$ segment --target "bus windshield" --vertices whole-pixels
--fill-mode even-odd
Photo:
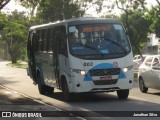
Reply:
[[[103,22],[103,24],[77,25],[73,26],[69,26],[69,46],[71,54],[77,57],[82,57],[88,56],[86,57],[92,56],[100,58],[104,58],[109,56],[113,58],[117,57],[121,57],[129,53],[131,48],[127,37],[123,28],[121,25],[122,24],[104,24]]]

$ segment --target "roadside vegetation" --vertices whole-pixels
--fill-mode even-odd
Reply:
[[[140,53],[143,49],[148,39],[147,37],[149,33],[155,33],[157,37],[160,37],[160,0],[153,0],[157,4],[148,8],[147,0],[45,0],[16,0],[17,3],[30,10],[30,13],[15,11],[9,14],[1,11],[4,7],[10,0],[1,0],[0,5],[0,42],[5,44],[7,47],[10,55],[10,59],[13,64],[18,64],[18,60],[27,61],[27,43],[28,31],[31,26],[55,21],[73,18],[86,16],[86,11],[91,8],[95,8],[95,12],[101,17],[115,17],[121,20],[127,30],[131,28],[135,33],[129,35],[132,45],[134,46],[133,49],[134,54]],[[111,12],[114,8],[118,8],[122,12],[117,16]],[[106,1],[112,4],[103,5],[105,1]],[[103,10],[103,16],[100,14]],[[104,12],[104,8],[107,10]],[[0,54],[3,54],[3,50]]]
[[[7,64],[8,66],[13,67],[26,69],[28,66],[26,63],[20,62],[16,62],[18,63],[11,63]]]

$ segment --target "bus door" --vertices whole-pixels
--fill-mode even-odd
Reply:
[[[55,57],[55,50],[53,50],[54,46],[53,46],[55,43],[55,35],[54,28],[48,28],[50,29],[46,29],[44,33],[45,33],[44,38],[43,45],[43,49],[45,52],[43,54],[43,64],[44,74],[45,84],[52,87],[56,87],[56,83],[54,71],[54,61],[53,61]]]
[[[48,33],[48,29],[44,29],[42,30],[41,30],[42,44],[43,44],[42,47],[42,53],[41,51],[42,55],[42,68],[44,80],[45,84],[50,85],[49,79],[50,81],[49,70],[49,55],[47,51],[48,46],[47,48]]]
[[[28,67],[28,75],[34,80],[32,81],[36,81],[36,74],[35,70],[36,72],[35,61],[35,53],[34,55],[35,49],[36,36],[36,32],[34,33],[33,31],[29,33],[28,44],[28,48],[27,46],[28,52],[28,64],[29,62]]]
[[[47,41],[48,45],[47,43],[48,49],[47,48],[48,54],[48,82],[49,86],[56,87],[57,85],[56,84],[55,69],[55,60],[56,56],[55,58],[56,54],[56,53],[55,49],[56,51],[55,46],[56,48],[55,41],[55,29],[53,28],[49,28],[48,33],[49,38],[48,36],[48,43]]]
[[[57,29],[57,31],[55,37],[55,45],[54,47],[55,51],[54,58],[55,56],[54,61],[55,68],[54,66],[55,70],[54,68],[55,74],[55,76],[58,88],[60,88],[61,83],[60,82],[60,70],[65,71],[67,70],[64,70],[68,67],[66,67],[67,59],[67,42],[65,36],[65,27],[63,26],[59,26]]]
[[[57,85],[58,89],[60,87],[60,83],[58,82],[59,76],[59,71],[60,73],[59,68],[59,58],[58,60],[59,56],[58,58],[59,52],[59,36],[57,32],[55,36],[55,42],[53,50],[54,48],[53,52],[54,50],[54,56],[53,54],[54,58],[53,60],[54,64],[54,72]]]

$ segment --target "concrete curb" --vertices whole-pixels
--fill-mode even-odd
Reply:
[[[69,120],[73,119],[80,120],[86,120],[85,118],[79,117],[67,112],[53,106],[47,104],[41,101],[28,96],[24,94],[11,89],[6,87],[2,85],[0,85],[0,109],[1,112],[6,111],[13,111],[30,112],[28,111],[35,112],[42,112],[43,114],[43,111],[51,113],[52,112],[54,116],[58,118],[55,119]]]

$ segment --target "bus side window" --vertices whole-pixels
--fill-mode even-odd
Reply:
[[[49,46],[50,42],[49,44],[50,40],[50,31],[52,30],[48,29],[47,28],[47,33],[46,34],[47,38],[46,45],[46,49],[47,53],[49,50]]]
[[[49,39],[48,37],[49,41],[48,39],[48,46],[47,44],[48,48],[48,51],[53,51],[54,52],[53,46],[55,41],[55,33],[54,28],[50,28],[52,29],[49,29],[49,34],[48,32]]]
[[[65,26],[60,26],[60,27],[56,29],[58,29],[56,33],[56,37],[58,41],[59,39],[58,49],[59,47],[59,53],[63,55],[67,56],[67,45],[66,34],[66,30]]]
[[[38,45],[39,35],[39,31],[36,31],[36,33],[33,33],[32,39],[32,43],[30,44],[32,44],[32,48],[35,49],[32,51],[38,51]]]
[[[42,51],[43,45],[44,34],[44,30],[41,30],[39,35],[38,46],[38,51]]]
[[[44,31],[44,35],[43,39],[44,37],[43,42],[43,51],[47,51],[48,50],[47,46],[48,36],[48,31],[50,30],[46,29]]]
[[[62,32],[60,39],[60,44],[59,45],[60,49],[60,53],[66,56],[67,56],[67,46],[66,35],[63,33]]]

